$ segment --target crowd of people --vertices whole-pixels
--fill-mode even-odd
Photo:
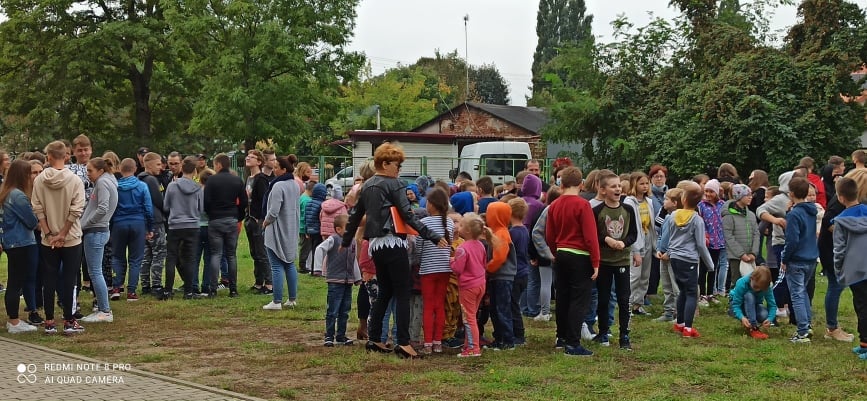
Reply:
[[[854,168],[847,172],[844,158],[834,156],[820,169],[808,156],[771,186],[766,172],[755,169],[743,183],[735,167],[724,162],[712,177],[702,174],[668,187],[671,180],[664,165],[621,175],[605,168],[584,174],[567,159],[555,160],[550,177],[541,177],[542,163],[531,159],[513,181],[496,186],[491,178],[460,173],[453,184],[423,176],[408,186],[398,178],[405,156],[398,144],[381,144],[345,196],[342,188],[315,182],[312,167],[294,157],[250,149],[244,158],[246,181],[234,172],[228,155],[216,154],[209,169],[207,156],[160,155],[142,147],[134,158],[120,159],[113,151],[94,158],[92,142],[82,134],[70,143],[55,140],[42,151],[16,155],[0,154],[2,222],[1,244],[9,260],[6,305],[9,333],[33,332],[41,325],[45,333],[83,333],[82,323],[108,323],[114,320],[110,301],[135,301],[146,294],[162,301],[175,296],[175,271],[180,275],[182,299],[214,298],[224,288],[230,297],[239,297],[237,251],[240,229],[245,231],[254,268],[252,292],[272,296],[262,310],[273,311],[298,305],[298,273],[323,277],[328,286],[323,345],[352,345],[346,328],[353,302],[360,322],[354,338],[366,341],[366,350],[413,358],[442,353],[444,348],[462,348],[459,357],[478,357],[484,349],[509,350],[526,343],[524,320],[556,321],[556,345],[567,355],[593,355],[581,342],[609,346],[616,325],[618,347],[631,351],[630,321],[650,315],[644,308],[662,288],[662,314],[653,320],[670,324],[680,337],[698,338],[697,310],[722,304],[752,338],[768,339],[767,327],[782,324],[781,317],[797,327],[789,341],[804,344],[812,341],[812,306],[818,260],[829,285],[825,297],[825,339],[854,341],[838,324],[838,305],[845,286],[852,290],[860,343],[853,351],[867,361],[867,267],[861,254],[867,241],[867,152],[853,152]],[[81,314],[80,291],[93,292],[92,314]],[[55,323],[55,294],[64,324]],[[26,320],[19,317],[19,297],[24,297]],[[485,336],[488,319],[494,330]]]

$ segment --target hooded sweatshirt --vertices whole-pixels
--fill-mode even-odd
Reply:
[[[320,183],[317,183],[312,190],[312,195],[311,199],[307,204],[304,215],[307,229],[307,234],[315,235],[319,235],[321,227],[320,222],[320,215],[322,204],[325,201],[327,190],[326,186]]]
[[[152,208],[152,203],[148,189],[146,184],[134,176],[122,177],[118,182],[118,202],[116,210],[112,220],[112,224],[127,223],[142,223],[146,224],[147,231],[152,232],[154,228],[154,218]]]
[[[542,182],[540,178],[532,174],[528,174],[524,179],[522,187],[523,199],[527,202],[528,208],[527,212],[523,220],[524,225],[528,231],[532,230],[541,213],[545,206],[539,199],[540,199],[542,191]]]
[[[867,266],[864,262],[867,258],[867,205],[860,204],[847,208],[833,220],[834,228],[833,234],[834,252],[834,268],[840,285],[845,287],[867,280]]]
[[[81,225],[83,233],[96,232],[105,232],[109,231],[109,225],[118,203],[118,184],[116,179],[113,174],[107,173],[103,173],[93,185],[93,190],[87,203],[81,219]]]
[[[146,184],[147,186],[152,203],[152,208],[154,216],[154,220],[157,225],[163,224],[166,220],[163,213],[164,207],[163,191],[166,189],[161,185],[156,177],[147,172],[138,173],[138,178]]]
[[[802,202],[795,205],[786,216],[785,243],[782,254],[782,263],[787,264],[791,262],[800,263],[811,263],[815,264],[819,254],[816,233],[816,218],[818,211],[815,203],[809,202]]]
[[[473,193],[464,191],[466,192],[459,192],[455,194],[450,197],[450,202],[455,212],[462,215],[474,211],[474,202]]]
[[[698,263],[700,259],[708,266],[713,266],[714,264],[706,245],[704,222],[694,209],[678,209],[667,217],[662,229],[662,233],[658,243],[658,252],[667,253],[671,258],[693,263]]]
[[[333,197],[321,203],[321,210],[319,214],[320,224],[320,234],[330,236],[335,233],[334,226],[334,221],[337,216],[341,214],[348,214],[348,209],[344,202],[336,198]]]
[[[203,192],[200,185],[188,178],[182,177],[171,183],[166,190],[164,202],[165,212],[167,216],[169,230],[186,229],[194,229],[198,228],[198,223],[204,208],[203,203]]]
[[[70,247],[80,244],[82,235],[80,221],[85,203],[84,185],[81,179],[68,169],[58,170],[48,166],[35,180],[31,201],[33,210],[39,221],[45,219],[51,232],[58,233],[62,230],[67,221],[71,221],[72,225],[66,237],[64,247]],[[42,244],[49,247],[48,235],[42,234]]]
[[[492,230],[494,234],[499,240],[499,244],[493,248],[493,255],[486,267],[487,272],[490,273],[490,279],[495,280],[513,280],[517,271],[517,254],[508,229],[511,218],[511,209],[508,204],[501,202],[496,202],[489,205],[486,215],[486,224]]]
[[[451,265],[451,267],[458,279],[458,285],[460,290],[466,290],[485,286],[485,273],[486,251],[484,245],[478,240],[467,240],[460,245],[456,250],[454,260]]]

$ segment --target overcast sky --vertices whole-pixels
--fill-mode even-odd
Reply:
[[[457,49],[462,58],[466,55],[463,15],[469,15],[467,29],[469,61],[472,65],[495,64],[510,86],[511,105],[525,105],[531,82],[530,70],[537,39],[535,30],[538,0],[362,0],[358,10],[355,33],[351,48],[365,53],[371,63],[374,75],[399,64],[413,64],[418,58],[433,55],[438,48],[443,54]],[[623,13],[637,26],[644,26],[650,19],[648,12],[664,18],[673,18],[678,12],[667,6],[670,0],[585,0],[589,15],[593,14],[593,33],[603,42],[610,42],[612,29],[609,23]],[[796,6],[776,8],[772,24],[773,29],[783,29],[794,24],[796,17]]]

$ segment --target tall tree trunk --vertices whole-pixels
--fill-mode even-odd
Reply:
[[[152,117],[152,113],[149,102],[150,100],[150,81],[153,70],[153,56],[148,56],[145,61],[141,73],[135,65],[129,66],[129,78],[132,84],[135,107],[134,113],[135,123],[135,135],[146,144],[152,140],[151,123]]]

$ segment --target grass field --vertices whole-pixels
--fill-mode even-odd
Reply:
[[[239,251],[240,298],[230,299],[224,291],[216,300],[173,300],[160,302],[148,296],[137,302],[112,301],[115,323],[86,325],[86,332],[76,336],[17,335],[13,338],[114,363],[130,363],[133,367],[274,400],[655,400],[867,400],[867,363],[856,358],[850,351],[854,344],[823,339],[825,278],[818,276],[813,323],[817,333],[812,344],[793,345],[787,341],[794,327],[772,328],[767,341],[756,341],[745,336],[737,321],[726,316],[723,304],[703,309],[695,322],[703,337],[683,340],[666,324],[653,322],[650,318],[634,318],[632,330],[633,352],[590,345],[595,355],[588,358],[569,358],[554,349],[554,322],[526,322],[528,344],[513,351],[486,351],[481,358],[457,359],[454,351],[417,361],[398,360],[394,355],[367,354],[360,343],[352,347],[322,348],[326,286],[322,278],[300,277],[298,307],[289,311],[262,311],[270,297],[246,292],[252,282],[252,263],[243,237]],[[841,302],[840,322],[847,331],[856,331],[850,291],[846,291]],[[357,324],[353,307],[349,328],[353,337]],[[661,299],[654,299],[654,317],[661,311]],[[90,294],[82,296],[82,305],[90,305]],[[0,275],[5,280],[6,270],[4,257]]]

